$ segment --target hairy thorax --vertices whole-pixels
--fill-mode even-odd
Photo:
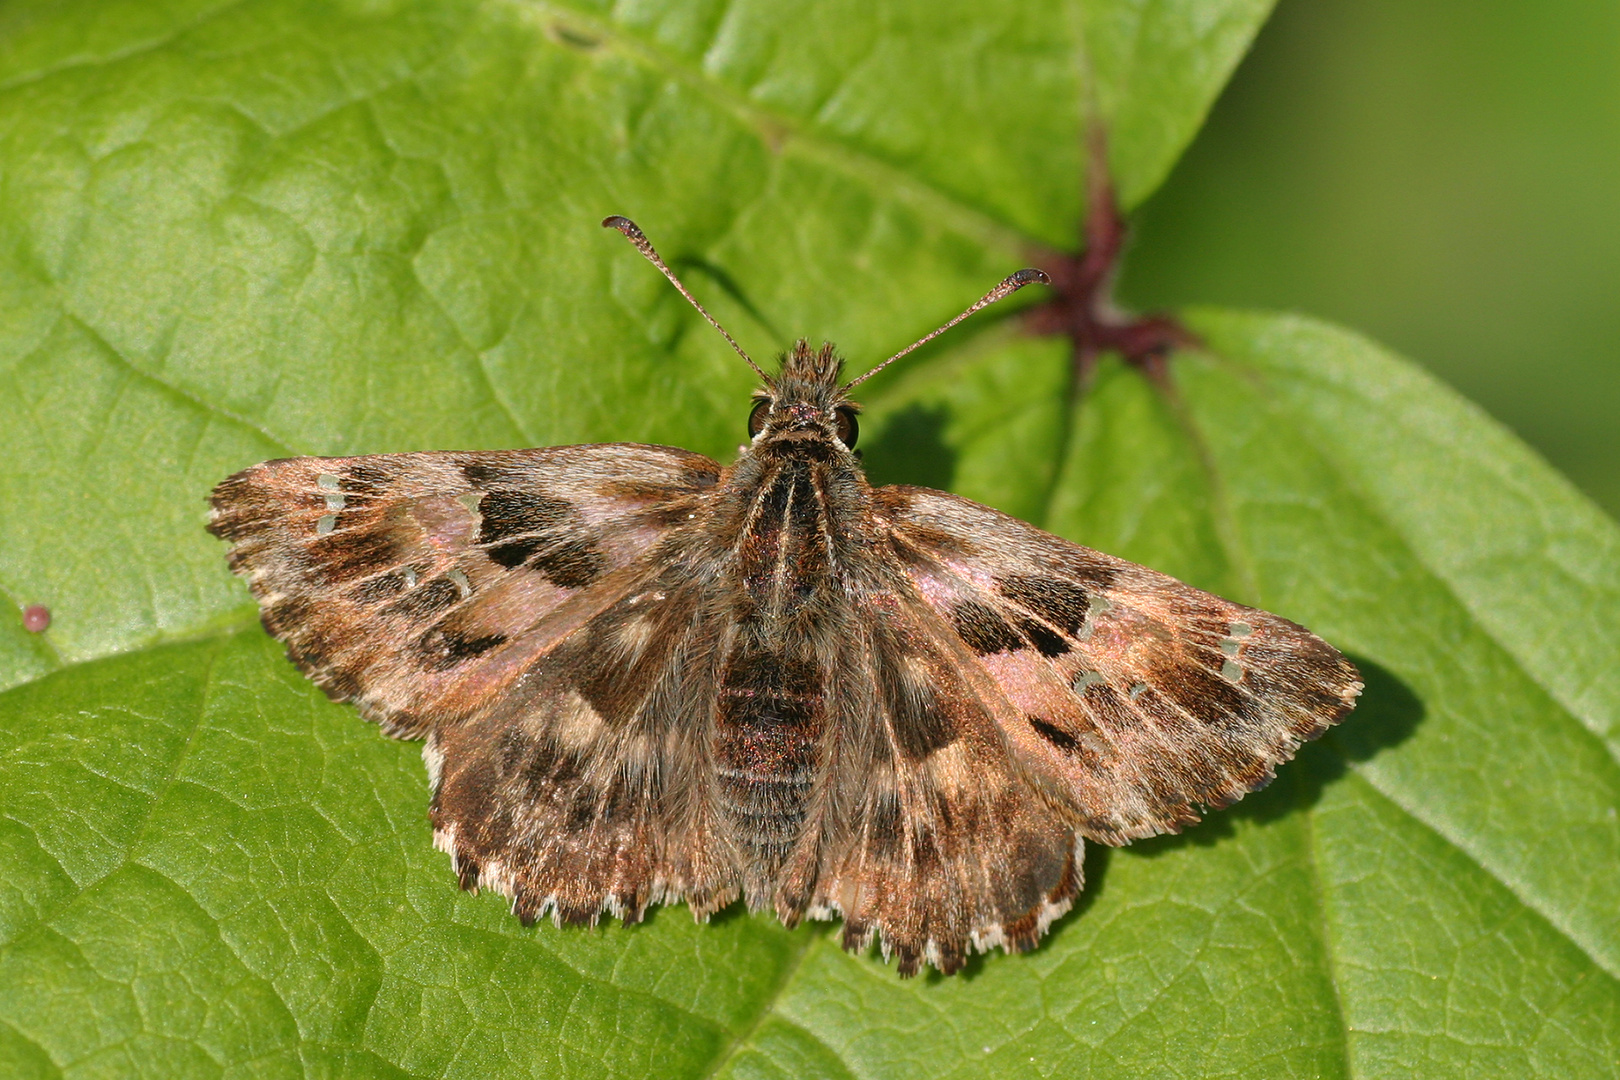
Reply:
[[[816,426],[808,425],[762,436],[722,478],[725,521],[715,535],[731,538],[734,573],[727,575],[732,630],[720,671],[714,742],[720,798],[745,868],[743,888],[755,905],[769,903],[777,874],[799,844],[812,838],[815,789],[830,728],[830,683],[845,612],[850,562],[857,561],[871,493],[852,454]]]

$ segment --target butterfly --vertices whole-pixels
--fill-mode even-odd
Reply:
[[[767,375],[689,293],[630,220],[608,217],[758,372],[745,447],[730,467],[680,448],[620,443],[487,452],[428,452],[265,461],[224,480],[213,492],[210,531],[230,542],[229,565],[247,578],[266,626],[310,679],[397,738],[425,739],[434,837],[466,890],[495,889],[526,925],[548,914],[559,924],[594,923],[606,912],[632,924],[653,904],[684,900],[699,921],[741,898],[787,923],[841,917],[844,949],[880,948],[908,976],[926,964],[950,974],[974,951],[1031,949],[1081,890],[1083,840],[1115,845],[1184,827],[1269,782],[1277,766],[1348,713],[1362,687],[1355,668],[1333,647],[1291,621],[1202,592],[1147,568],[1077,545],[963,497],[915,486],[870,487],[855,454],[859,410],[850,388],[979,309],[1046,275],[1020,270],[942,328],[847,384],[833,347],[796,343]]]

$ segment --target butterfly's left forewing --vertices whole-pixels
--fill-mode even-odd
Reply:
[[[414,453],[346,458],[296,458],[260,463],[222,482],[213,492],[210,531],[231,542],[230,566],[248,578],[268,631],[287,644],[290,657],[335,700],[349,700],[396,737],[422,737],[434,724],[476,713],[591,615],[618,601],[656,568],[649,561],[669,531],[684,524],[720,471],[707,457],[675,449],[626,443],[483,453]]]
[[[995,711],[1011,755],[1056,799],[1070,806],[1085,837],[1116,845],[1196,823],[1203,807],[1223,807],[1270,781],[1277,766],[1348,713],[1362,687],[1355,670],[1338,651],[1293,622],[1194,589],[1168,576],[1074,544],[965,499],[928,489],[896,487],[875,492],[895,556],[924,604],[960,638],[969,664],[988,678],[1000,703]]]

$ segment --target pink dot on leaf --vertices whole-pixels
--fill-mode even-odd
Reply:
[[[23,612],[23,625],[26,630],[33,633],[41,633],[49,627],[51,620],[51,613],[48,607],[38,604],[26,606]]]

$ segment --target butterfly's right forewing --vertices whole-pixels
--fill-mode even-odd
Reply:
[[[920,598],[951,628],[995,688],[1002,731],[1013,755],[1055,795],[1074,808],[1085,836],[1115,845],[1196,823],[1203,807],[1223,807],[1270,781],[1277,766],[1349,713],[1362,686],[1353,665],[1327,643],[1291,621],[1202,592],[1165,575],[1067,541],[957,496],[921,488],[883,488],[877,493],[897,558]]]

